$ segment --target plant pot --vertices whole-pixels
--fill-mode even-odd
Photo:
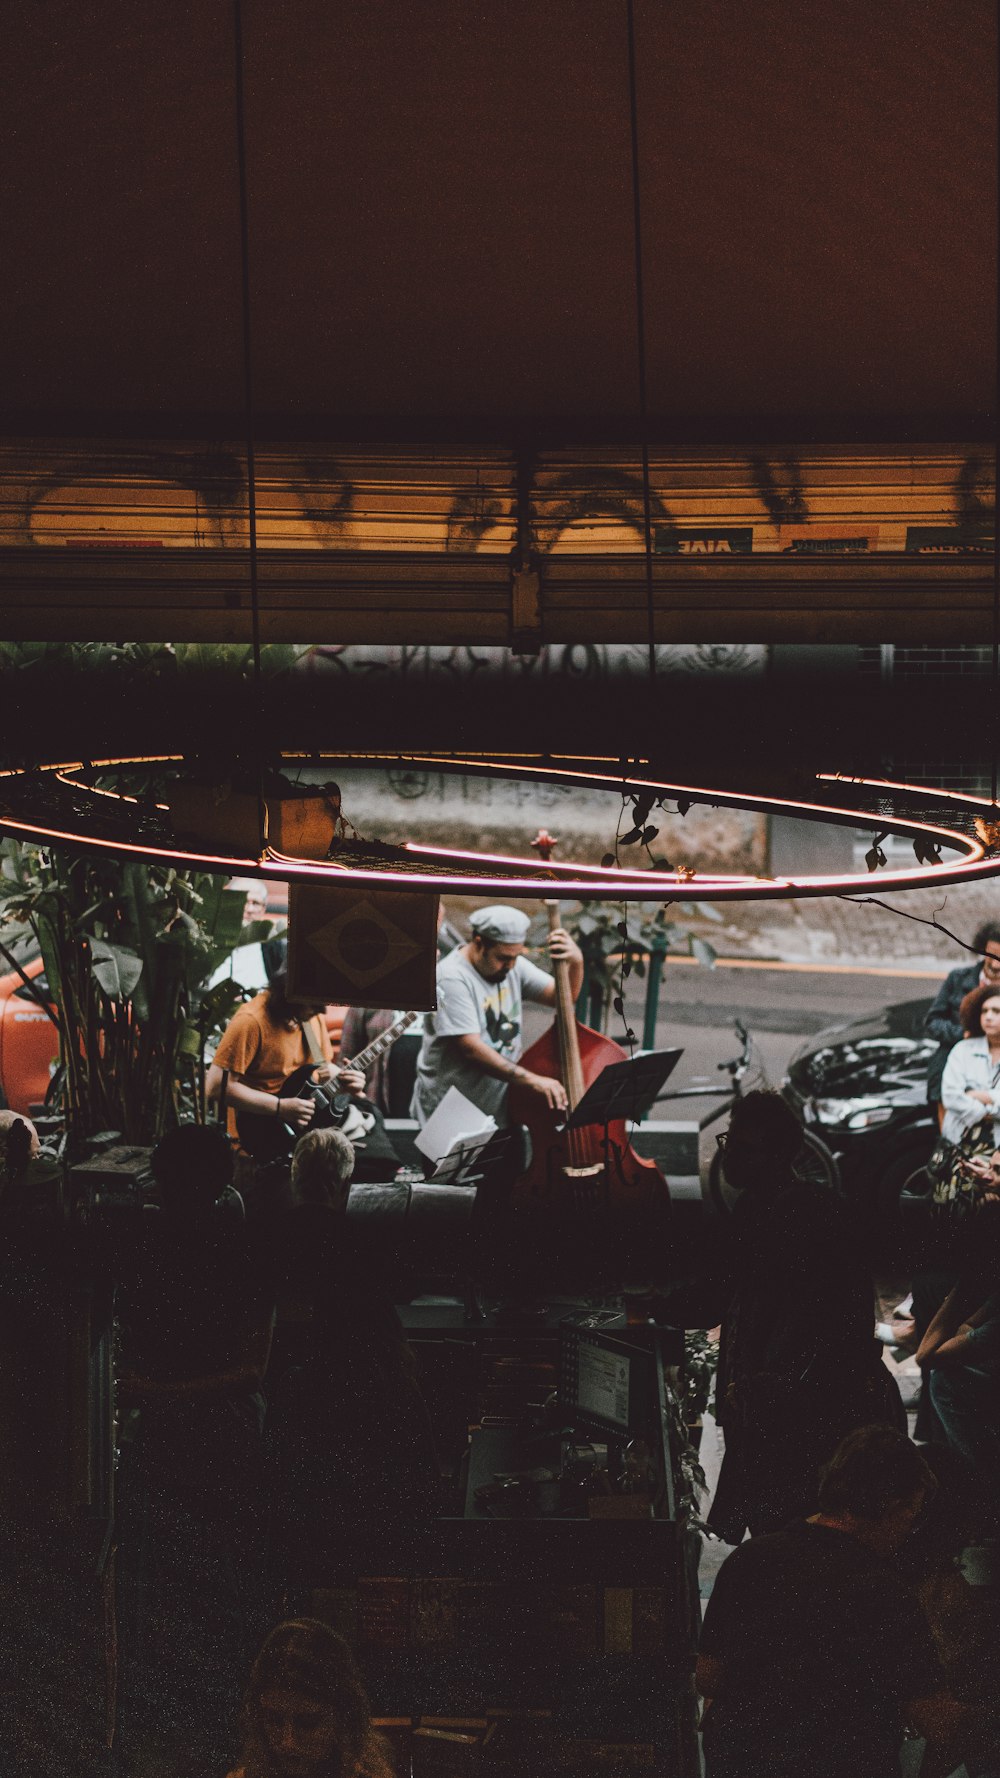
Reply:
[[[260,851],[260,823],[257,797],[244,792],[232,790],[228,784],[213,785],[179,782],[168,786],[166,797],[176,837],[213,853],[230,853],[239,858],[256,861]]]
[[[260,816],[258,797],[244,790],[235,790],[228,784],[213,785],[177,783],[170,786],[166,797],[177,838],[215,853],[230,853],[237,859],[257,860],[261,851]],[[336,834],[340,811],[339,798],[311,786],[303,795],[268,793],[265,797],[266,841],[276,852],[316,862],[326,858]]]
[[[326,859],[336,835],[340,811],[339,799],[313,790],[310,794],[299,796],[283,796],[279,799],[267,797],[268,842],[277,851],[292,857],[316,861]]]

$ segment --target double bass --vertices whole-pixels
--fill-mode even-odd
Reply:
[[[561,1127],[566,1114],[552,1110],[540,1097],[514,1082],[508,1092],[509,1121],[527,1126],[531,1137],[532,1157],[529,1167],[514,1188],[514,1200],[537,1199],[634,1211],[665,1210],[669,1205],[668,1186],[655,1161],[638,1155],[630,1145],[624,1119],[576,1129]],[[560,1078],[566,1091],[569,1113],[578,1105],[585,1091],[609,1064],[627,1059],[626,1052],[613,1040],[576,1021],[567,959],[552,959],[557,994],[555,1024],[521,1057],[521,1066],[532,1072]],[[560,926],[559,902],[546,901],[550,933]]]

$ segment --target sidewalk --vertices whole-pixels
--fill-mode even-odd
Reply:
[[[990,881],[950,887],[891,892],[881,889],[877,871],[865,884],[862,896],[716,904],[724,922],[697,922],[697,930],[707,936],[720,955],[779,959],[790,962],[835,963],[857,967],[875,962],[887,965],[909,965],[916,971],[943,972],[966,959],[960,945],[922,921],[936,921],[969,944],[979,924],[1000,916],[1000,893]],[[876,897],[885,907],[867,904],[864,897]]]

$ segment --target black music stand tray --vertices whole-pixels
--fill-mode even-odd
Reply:
[[[637,1058],[609,1065],[595,1079],[566,1121],[565,1128],[572,1129],[590,1126],[607,1126],[614,1120],[638,1122],[648,1113],[683,1053],[681,1048],[653,1051]]]
[[[489,1147],[491,1164],[498,1155],[504,1155],[513,1138],[513,1132],[502,1126],[484,1136],[476,1135],[459,1144],[448,1154],[436,1163],[429,1182],[436,1184],[444,1183],[463,1186],[476,1185],[484,1178],[482,1172],[475,1169]]]

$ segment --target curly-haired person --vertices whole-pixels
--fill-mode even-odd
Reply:
[[[245,1701],[245,1734],[242,1764],[229,1778],[396,1778],[386,1741],[372,1728],[370,1706],[358,1667],[345,1641],[320,1621],[303,1618],[280,1623],[266,1638],[253,1665]]]

